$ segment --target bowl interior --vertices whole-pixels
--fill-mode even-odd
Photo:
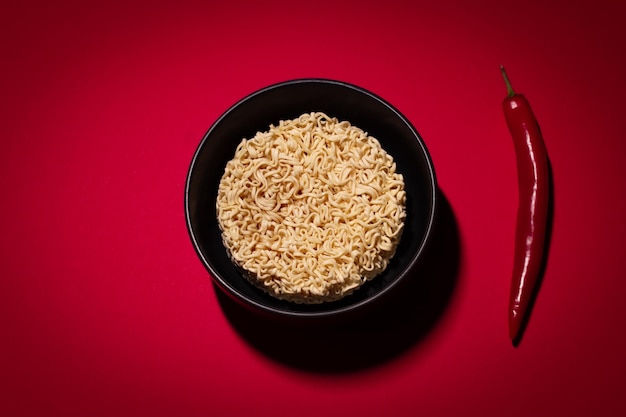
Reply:
[[[380,297],[406,276],[422,252],[433,225],[435,209],[436,185],[434,170],[426,148],[418,133],[400,113],[382,99],[358,87],[331,80],[308,79],[290,81],[265,88],[241,100],[222,115],[207,132],[194,155],[188,174],[185,199],[187,224],[191,238],[197,253],[217,284],[232,297],[258,309],[288,316],[319,316],[336,314],[354,309]],[[215,207],[217,188],[226,164],[234,155],[235,149],[243,138],[250,138],[282,120],[295,118],[304,113],[321,110],[332,117],[348,121],[379,140],[382,146],[395,160],[398,172],[403,175],[407,194],[407,217],[403,234],[395,255],[388,267],[382,274],[342,300],[316,305],[302,305],[276,299],[250,284],[233,265],[222,243]]]

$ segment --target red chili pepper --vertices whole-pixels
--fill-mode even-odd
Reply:
[[[508,93],[503,102],[503,110],[508,127],[512,136],[516,155],[519,191],[512,280],[509,309],[509,336],[515,342],[520,336],[520,328],[527,314],[531,298],[540,275],[545,254],[550,188],[550,174],[547,153],[539,126],[528,101],[522,94],[515,93],[502,65],[501,70]]]

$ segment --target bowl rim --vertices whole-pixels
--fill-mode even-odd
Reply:
[[[348,82],[327,78],[296,78],[271,84],[256,90],[246,95],[227,108],[210,126],[196,147],[187,171],[184,196],[185,219],[187,231],[191,240],[194,250],[212,279],[228,296],[243,305],[274,316],[281,316],[287,318],[324,318],[341,316],[347,313],[352,313],[383,298],[403,282],[402,278],[412,270],[425,251],[432,237],[438,210],[438,196],[439,192],[436,174],[430,153],[423,139],[410,121],[394,106],[378,95],[362,87]],[[212,265],[202,252],[192,224],[189,199],[191,182],[199,156],[212,133],[226,117],[246,102],[269,91],[297,84],[318,83],[334,85],[352,90],[370,97],[392,111],[395,116],[405,124],[419,145],[420,149],[424,156],[427,168],[429,188],[432,192],[429,203],[430,207],[422,241],[408,263],[398,274],[398,278],[382,289],[371,296],[349,305],[328,310],[316,311],[291,311],[263,304],[249,297],[232,286]]]

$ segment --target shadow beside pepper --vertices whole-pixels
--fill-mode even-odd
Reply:
[[[414,279],[409,279],[383,302],[372,310],[355,317],[337,322],[290,322],[260,316],[237,304],[216,287],[219,302],[227,318],[239,334],[251,345],[270,358],[287,366],[309,371],[327,373],[337,373],[355,371],[369,368],[391,360],[404,352],[425,337],[443,315],[452,295],[457,282],[460,251],[457,225],[451,207],[440,190],[440,201],[435,233],[424,262],[416,268]]]

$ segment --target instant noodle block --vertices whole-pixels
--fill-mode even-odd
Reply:
[[[244,139],[237,148],[234,158],[228,162],[218,189],[217,214],[223,240],[229,255],[254,285],[279,298],[301,303],[317,303],[341,299],[384,270],[393,256],[401,236],[405,217],[405,194],[403,177],[398,174],[392,157],[382,149],[379,142],[357,127],[319,112],[304,114],[294,120],[282,121],[265,132],[260,132],[250,139]]]

